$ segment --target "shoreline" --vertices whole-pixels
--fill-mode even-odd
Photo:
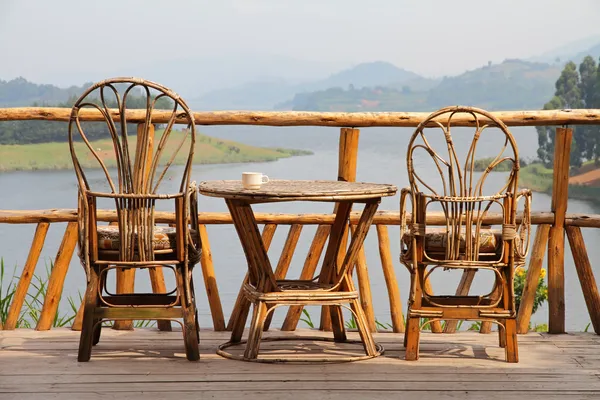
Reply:
[[[198,134],[194,150],[193,165],[229,164],[276,161],[282,158],[315,154],[311,151],[297,149],[258,147],[223,139]],[[46,143],[9,145],[0,145],[0,173],[13,172],[42,171],[54,171],[69,170],[73,168],[68,142],[50,142]],[[75,146],[81,163],[84,168],[95,169],[100,168],[98,162],[91,154],[84,143],[77,142]],[[111,150],[99,152],[108,169],[116,167],[116,161]],[[112,149],[112,139],[102,139],[91,143],[95,149]],[[186,163],[186,155],[182,152],[175,157],[172,165],[180,165]],[[134,145],[134,140],[130,145]]]

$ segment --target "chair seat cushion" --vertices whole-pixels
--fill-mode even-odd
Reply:
[[[448,240],[447,241],[448,234],[447,229],[443,227],[437,227],[435,228],[427,228],[425,236],[425,251],[428,253],[445,253]],[[479,234],[479,253],[496,253],[502,243],[502,233],[500,230],[488,228],[481,228]],[[460,250],[464,251],[466,247],[466,234],[464,230],[460,233]],[[410,242],[410,235],[404,235],[403,238],[407,246]]]
[[[103,225],[97,227],[98,239],[98,247],[102,250],[120,250],[120,233],[117,225]],[[152,244],[154,250],[163,250],[174,249],[176,246],[176,230],[174,227],[162,226],[155,226],[154,228]]]

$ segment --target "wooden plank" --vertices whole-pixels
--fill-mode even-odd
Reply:
[[[213,327],[215,331],[224,331],[226,327],[217,282],[213,262],[211,249],[207,230],[205,224],[199,225],[199,230],[202,252],[200,263],[201,265],[203,278],[213,322]]]
[[[532,314],[533,306],[545,253],[547,248],[550,225],[540,225],[537,229],[534,241],[525,283],[521,297],[520,304],[517,316],[517,333],[522,334],[526,334],[529,330],[530,319]]]
[[[555,215],[555,219],[549,234],[548,259],[548,289],[549,327],[549,333],[565,333],[565,293],[564,270],[564,247],[565,241],[564,234],[565,222],[568,200],[568,185],[570,162],[570,153],[572,138],[572,128],[556,128],[553,174],[553,184],[551,208]]]
[[[580,227],[568,226],[566,230],[572,254],[586,304],[595,332],[600,335],[600,296],[589,258],[581,231]]]
[[[78,224],[75,222],[68,223],[51,272],[48,282],[47,291],[37,325],[35,330],[47,330],[51,329],[55,316],[57,312],[64,284],[64,282],[68,269],[78,238]]]
[[[370,373],[368,367],[363,374],[355,367],[353,372],[334,372],[323,374],[313,368],[312,372],[305,368],[285,368],[265,374],[257,371],[241,371],[236,368],[230,368],[229,373],[220,368],[215,372],[207,371],[201,375],[191,371],[174,373],[157,371],[153,371],[149,374],[136,370],[128,374],[119,374],[107,370],[103,373],[89,374],[83,372],[63,373],[59,374],[51,370],[46,374],[36,376],[19,374],[8,374],[2,376],[9,376],[12,384],[27,385],[33,378],[36,384],[52,384],[62,385],[86,381],[90,383],[100,383],[109,381],[117,383],[138,382],[146,382],[153,383],[158,380],[166,380],[172,382],[213,382],[217,381],[232,382],[254,381],[268,384],[278,381],[314,381],[318,382],[329,381],[345,382],[350,381],[360,381],[368,385],[373,385],[381,381],[414,382],[450,382],[455,381],[466,382],[483,382],[487,379],[491,379],[497,382],[511,383],[534,382],[552,382],[569,377],[569,380],[583,384],[587,382],[598,383],[598,378],[592,374],[564,375],[553,373],[520,373],[516,371],[510,371],[494,374],[481,372],[463,373],[459,372],[445,373],[441,371],[433,373],[416,372],[412,373],[405,371],[394,373],[390,372]],[[214,365],[220,360],[207,361]]]
[[[379,251],[384,278],[388,294],[393,332],[398,333],[404,333],[405,327],[402,309],[399,286],[396,277],[392,260],[390,246],[388,230],[387,226],[383,225],[377,225],[376,227],[378,238]]]
[[[304,263],[299,279],[308,280],[313,278],[320,258],[326,243],[331,227],[328,225],[320,225],[317,229]],[[296,306],[290,306],[287,314],[281,329],[283,331],[294,331],[296,328],[304,307],[301,305]]]
[[[6,321],[3,328],[0,329],[10,330],[15,329],[21,312],[21,310],[37,265],[41,251],[43,247],[49,226],[49,224],[45,222],[41,222],[37,225],[33,240],[27,259],[16,288],[13,297],[7,316]]]
[[[434,381],[426,382],[406,382],[389,380],[391,381],[375,381],[378,390],[413,391],[425,392],[430,391],[460,391],[501,392],[515,394],[526,392],[577,391],[600,394],[600,381],[584,382],[552,381],[548,382],[521,382],[517,385],[509,385],[505,382],[488,381],[474,382],[448,381],[438,382]],[[83,381],[76,384],[43,384],[35,385],[35,390],[41,393],[75,393],[93,391],[101,391],[106,394],[126,393],[132,391],[139,391],[163,393],[170,393],[181,390],[187,391],[196,390],[204,390],[219,391],[223,390],[223,382],[204,382],[196,380],[181,382],[112,382],[108,384]],[[274,390],[279,391],[283,388],[296,394],[301,394],[307,387],[307,382],[299,381],[278,381],[267,382],[246,380],[227,382],[226,390],[260,390],[265,391]],[[364,380],[352,381],[324,381],[310,382],[309,389],[314,390],[319,389],[327,392],[332,391],[350,393],[356,390],[364,389],[369,382]],[[26,392],[31,390],[22,385],[8,383],[1,389],[0,393],[13,393]]]
[[[313,399],[326,398],[332,400],[361,400],[367,398],[375,400],[386,400],[390,398],[401,398],[407,400],[420,400],[424,398],[432,398],[441,400],[454,399],[458,398],[456,392],[437,391],[433,390],[423,391],[408,391],[402,390],[376,391],[376,389],[367,389],[348,391],[330,391],[318,389],[304,389],[299,393],[295,391],[295,398],[304,399]],[[216,397],[233,400],[255,398],[266,400],[278,400],[290,396],[289,390],[283,389],[257,390],[196,390],[190,391],[177,390],[177,400],[192,400]],[[564,391],[558,392],[538,391],[534,394],[541,399],[550,400],[576,400],[597,399],[598,393],[587,391]],[[507,395],[502,392],[478,391],[465,391],[460,394],[461,399],[469,400],[485,398],[491,400],[505,399]],[[99,391],[94,392],[79,392],[73,397],[80,400],[88,400],[105,399],[106,395]],[[129,391],[122,394],[128,399],[135,400],[144,400],[148,398],[148,392],[142,391]],[[36,400],[40,397],[38,393],[11,394],[11,400]],[[44,400],[64,399],[64,393],[44,393]]]
[[[429,116],[430,112],[329,112],[265,111],[206,111],[193,113],[196,125],[242,125],[287,126],[372,127],[378,126],[387,127],[415,127]],[[490,113],[502,121],[508,126],[551,126],[574,125],[600,125],[600,109],[570,109],[566,110],[497,111]],[[0,108],[0,121],[36,120],[57,121],[69,121],[71,108],[43,107],[16,107],[14,108]],[[78,118],[82,121],[104,121],[104,117],[96,110],[90,108],[80,110]],[[461,114],[452,118],[453,126],[475,126],[475,119],[467,114]],[[133,110],[127,110],[127,121],[142,123],[146,120],[146,110]],[[170,111],[153,110],[152,119],[153,123],[167,123],[172,115]],[[110,109],[110,114],[115,121],[119,120],[118,109]],[[176,119],[176,123],[189,123],[186,119]],[[479,124],[490,122],[485,118],[479,118]]]

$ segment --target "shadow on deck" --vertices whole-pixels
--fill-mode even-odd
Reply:
[[[13,331],[0,331],[0,399],[74,399],[125,398],[129,399],[174,398],[181,400],[203,398],[260,398],[264,400],[288,398],[333,399],[387,399],[392,398],[415,399],[499,399],[503,398],[600,399],[600,336],[589,333],[554,335],[534,333],[519,336],[520,364],[504,363],[504,350],[498,347],[496,334],[485,335],[469,332],[448,335],[422,334],[421,357],[416,363],[403,361],[402,334],[378,333],[375,339],[387,348],[384,355],[372,360],[338,364],[264,364],[227,360],[215,354],[216,346],[228,339],[229,332],[201,331],[201,361],[189,362],[185,359],[181,332],[161,332],[151,329],[128,331],[103,330],[102,341],[94,349],[90,363],[78,363],[76,359],[79,333],[64,329],[42,332],[21,329]],[[292,342],[265,342],[261,349],[266,353],[275,348],[290,352],[322,355],[322,351],[337,352],[361,351],[359,347],[300,340]],[[299,336],[315,335],[315,331],[301,330],[289,334]]]

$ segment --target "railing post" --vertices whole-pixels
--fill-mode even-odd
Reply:
[[[354,182],[356,178],[358,147],[360,130],[352,128],[341,128],[340,133],[338,160],[338,181]],[[323,306],[321,313],[321,322],[320,329],[325,330],[331,330],[331,322],[328,306]],[[345,245],[340,251],[340,257],[343,257],[345,250]],[[334,209],[334,214],[337,210],[337,204]],[[344,235],[347,239],[347,228],[346,231],[346,235]]]
[[[573,132],[571,128],[557,128],[555,136],[555,146],[553,172],[553,182],[551,210],[554,214],[554,222],[549,233],[548,256],[548,294],[549,316],[549,333],[565,333],[565,301],[564,258],[565,236],[565,222],[568,199],[568,187],[570,160],[570,152]]]

